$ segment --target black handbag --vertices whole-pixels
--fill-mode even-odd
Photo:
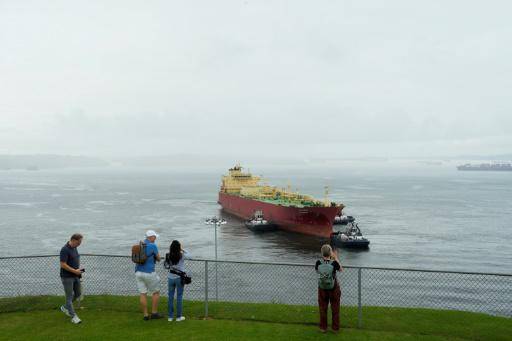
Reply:
[[[174,269],[170,269],[169,272],[177,275],[180,276],[181,280],[181,284],[184,285],[190,284],[192,281],[191,277],[186,274],[187,273],[180,270]]]
[[[191,277],[185,274],[186,275],[181,276],[181,281],[182,285],[190,284],[192,281]]]

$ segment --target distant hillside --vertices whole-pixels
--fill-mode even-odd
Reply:
[[[98,158],[79,156],[51,155],[42,155],[0,155],[0,169],[6,170],[11,169],[24,169],[31,170],[55,168],[84,167],[99,167],[108,166],[110,163]]]
[[[133,157],[117,158],[112,160],[116,164],[132,167],[142,167],[165,168],[169,167],[176,168],[192,168],[203,169],[206,167],[219,167],[223,170],[233,166],[237,163],[241,163],[246,168],[248,164],[257,165],[285,165],[304,164],[304,160],[300,159],[286,158],[277,158],[262,156],[257,157],[244,155],[240,156],[234,156],[229,154],[223,155],[221,154],[217,155],[179,154],[172,154],[170,155]]]

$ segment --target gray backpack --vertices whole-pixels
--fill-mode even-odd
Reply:
[[[333,289],[335,284],[334,271],[333,261],[330,261],[322,260],[320,265],[319,265],[317,269],[318,277],[318,284],[319,288],[327,290],[329,290]]]

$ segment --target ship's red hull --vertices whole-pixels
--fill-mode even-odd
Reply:
[[[257,210],[261,210],[265,218],[277,225],[280,229],[293,232],[329,238],[332,231],[332,223],[336,215],[341,211],[341,207],[305,207],[303,208],[283,206],[259,201],[219,192],[219,203],[225,211],[243,219],[249,219]]]

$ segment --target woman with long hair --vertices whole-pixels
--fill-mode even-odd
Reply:
[[[177,290],[177,308],[176,321],[182,321],[186,319],[182,314],[182,304],[184,287],[181,276],[177,273],[185,272],[184,261],[185,259],[189,259],[189,253],[182,249],[180,242],[174,239],[170,245],[169,253],[167,253],[165,258],[164,267],[169,270],[168,279],[168,321],[173,321],[174,315],[174,294]]]

